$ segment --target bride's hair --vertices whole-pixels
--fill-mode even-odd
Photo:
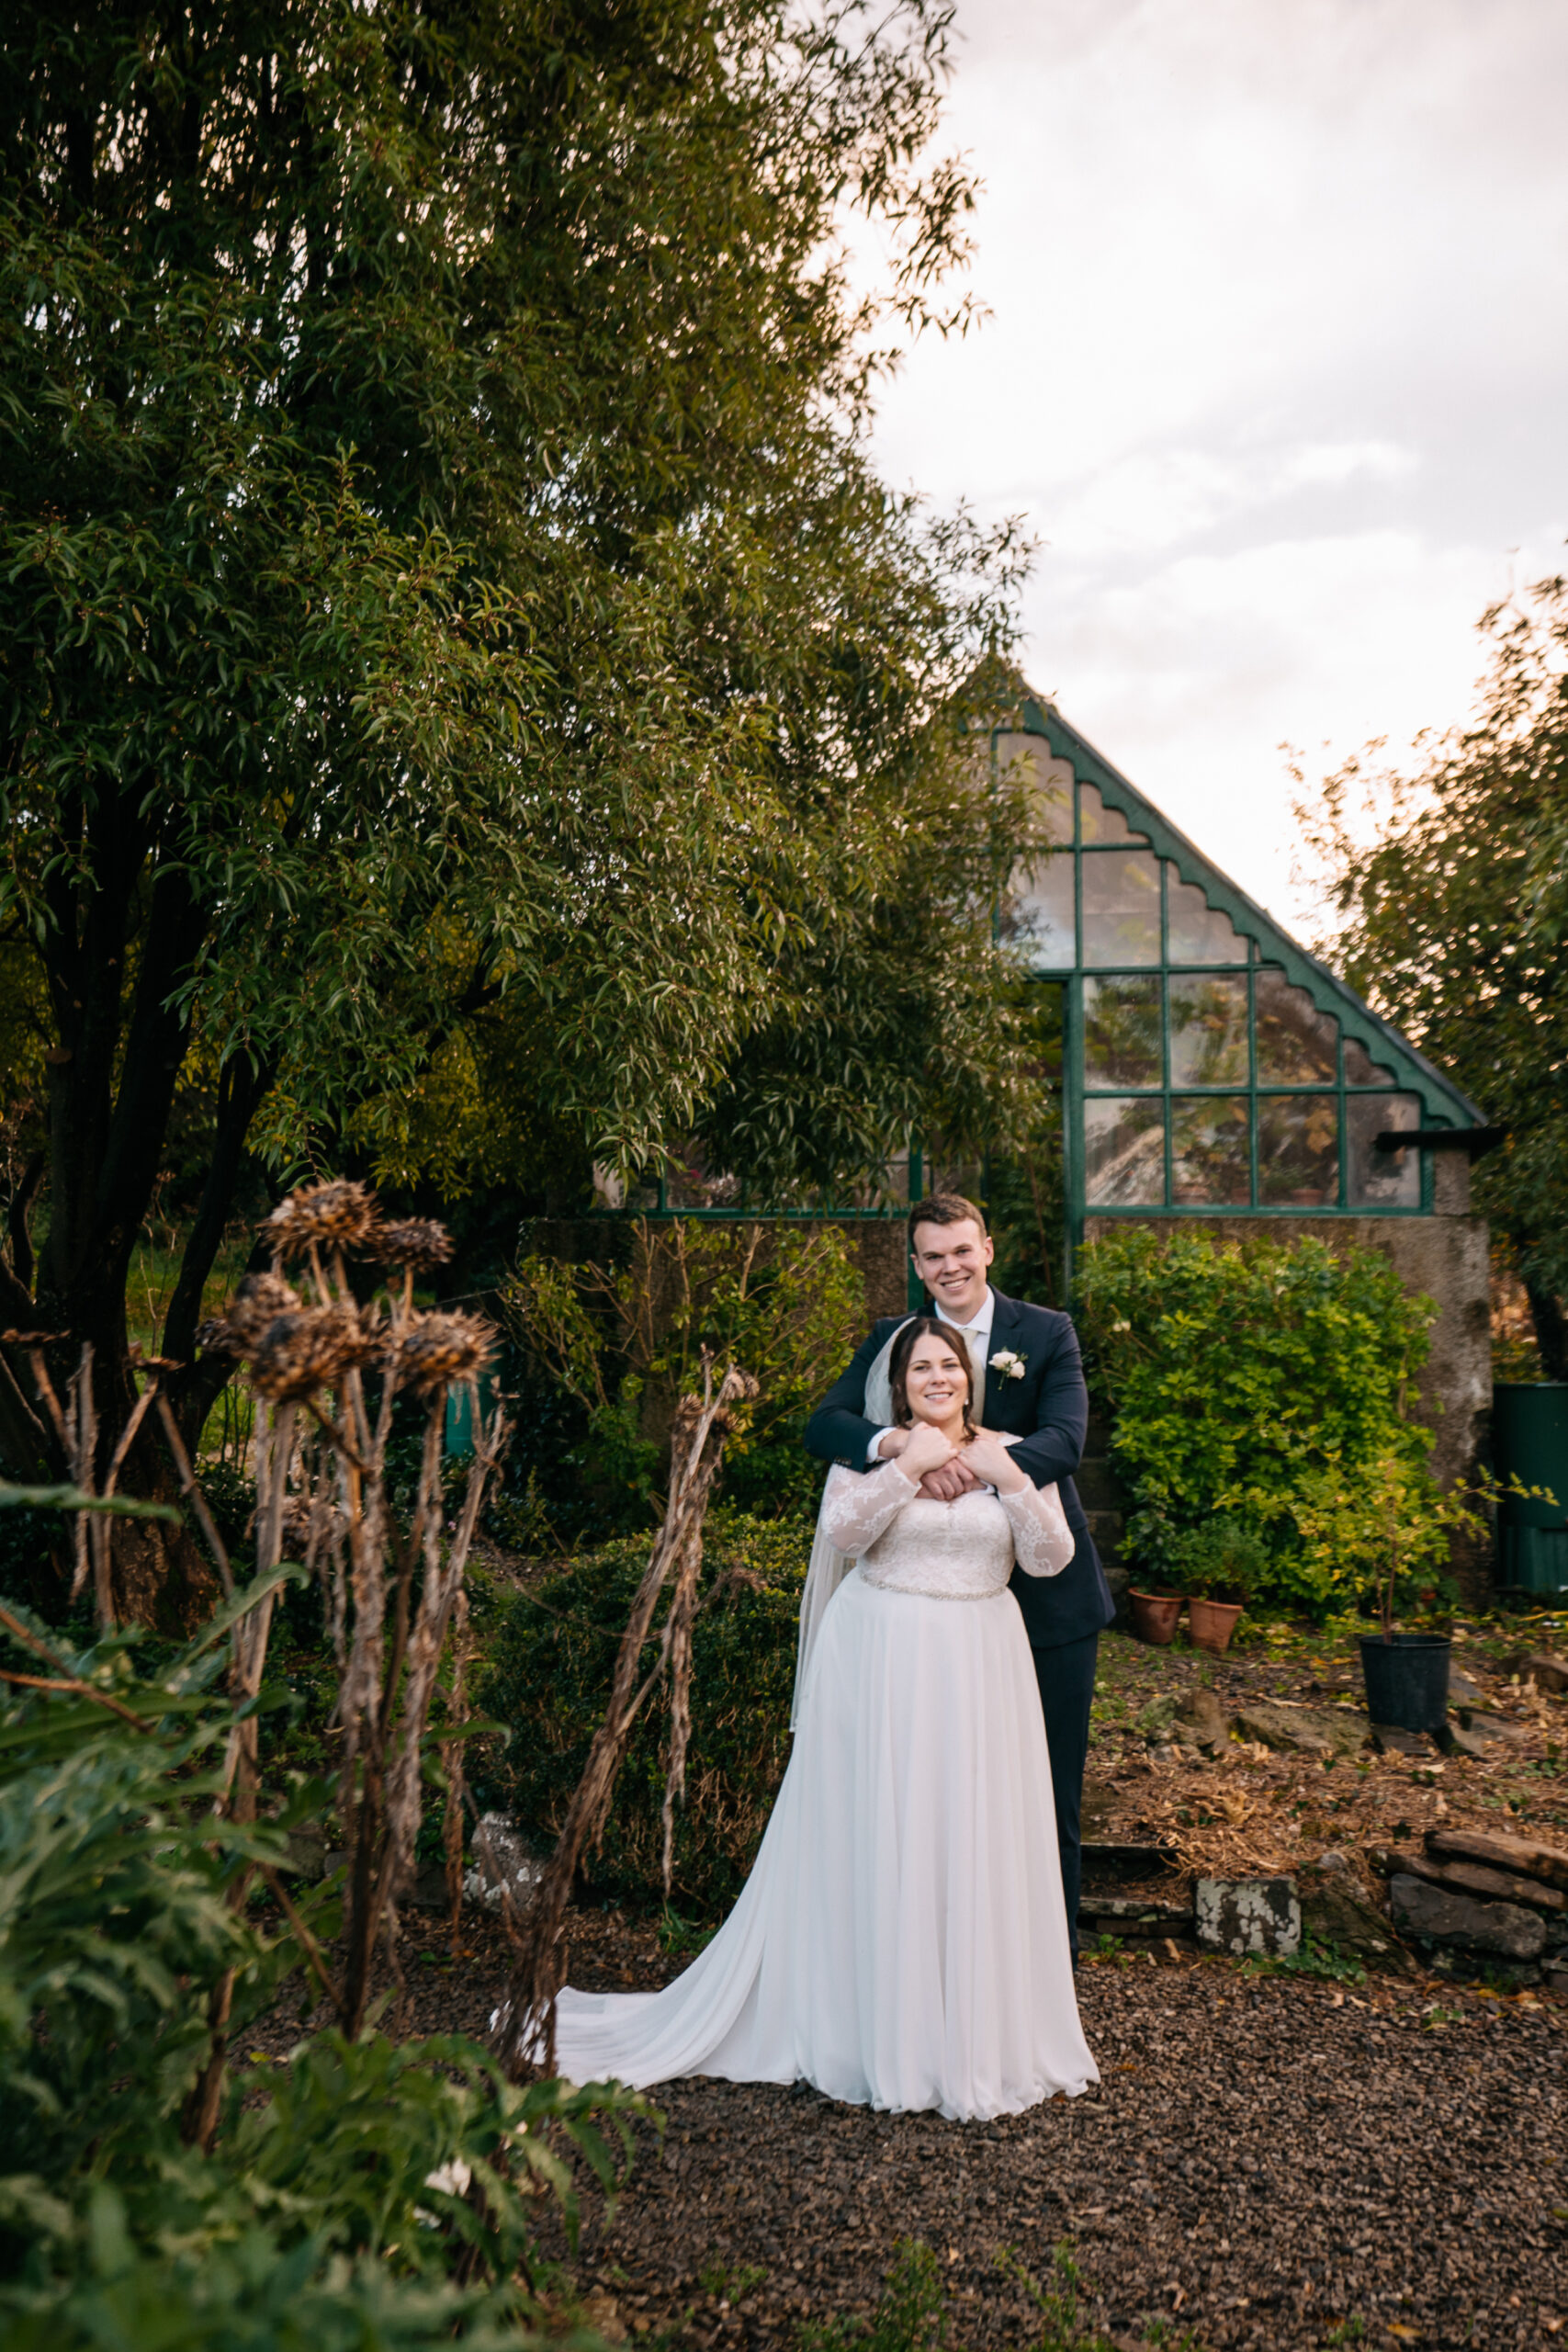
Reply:
[[[889,1373],[894,1417],[899,1426],[908,1425],[913,1419],[907,1394],[908,1367],[917,1341],[927,1335],[938,1338],[950,1347],[963,1369],[966,1384],[964,1409],[964,1424],[966,1436],[975,1435],[975,1425],[972,1418],[973,1375],[965,1342],[953,1339],[952,1328],[933,1316],[919,1315],[913,1317],[896,1337],[890,1359]]]

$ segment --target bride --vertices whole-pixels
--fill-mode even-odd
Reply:
[[[1058,2093],[1076,2096],[1099,2078],[1077,2018],[1054,1818],[1049,1764],[1033,1663],[1009,1574],[1056,1575],[1071,1559],[1074,1544],[1054,1486],[1037,1489],[1010,1460],[1005,1442],[972,1424],[968,1357],[937,1319],[919,1315],[895,1333],[867,1387],[885,1385],[885,1418],[912,1430],[904,1453],[870,1472],[829,1471],[803,1610],[794,1750],[750,1876],[728,1920],[691,1967],[660,1993],[609,1996],[561,1993],[556,2048],[560,2073],[580,2083],[615,2077],[639,2087],[692,2074],[781,2084],[801,2079],[843,2101],[974,2120],[1025,2109]],[[958,1454],[985,1484],[947,1503],[921,1497],[919,1480]]]

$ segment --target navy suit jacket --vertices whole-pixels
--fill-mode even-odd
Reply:
[[[1010,1582],[1033,1647],[1053,1648],[1099,1631],[1111,1622],[1115,1610],[1072,1477],[1081,1459],[1088,1421],[1088,1400],[1077,1334],[1068,1315],[1012,1299],[996,1291],[989,1355],[1010,1349],[1026,1364],[1023,1377],[1008,1379],[987,1369],[984,1419],[987,1427],[1023,1441],[1011,1449],[1013,1459],[1038,1486],[1055,1482],[1076,1544],[1074,1559],[1055,1577],[1030,1577],[1016,1569]],[[863,1472],[873,1467],[866,1455],[876,1425],[865,1414],[865,1384],[870,1366],[884,1344],[907,1317],[881,1318],[809,1420],[804,1432],[806,1448],[818,1457]]]

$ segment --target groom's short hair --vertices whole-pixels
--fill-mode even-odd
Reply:
[[[988,1229],[983,1210],[972,1201],[954,1193],[937,1192],[928,1196],[911,1208],[908,1222],[908,1245],[913,1251],[915,1228],[920,1225],[951,1226],[972,1220],[984,1237]]]

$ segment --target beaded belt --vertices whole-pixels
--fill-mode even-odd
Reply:
[[[955,1591],[950,1589],[892,1581],[876,1576],[862,1566],[860,1571],[863,1581],[871,1588],[910,1597],[921,1597],[955,1601],[988,1600],[1002,1597],[1010,1589],[1006,1584],[980,1590]]]

